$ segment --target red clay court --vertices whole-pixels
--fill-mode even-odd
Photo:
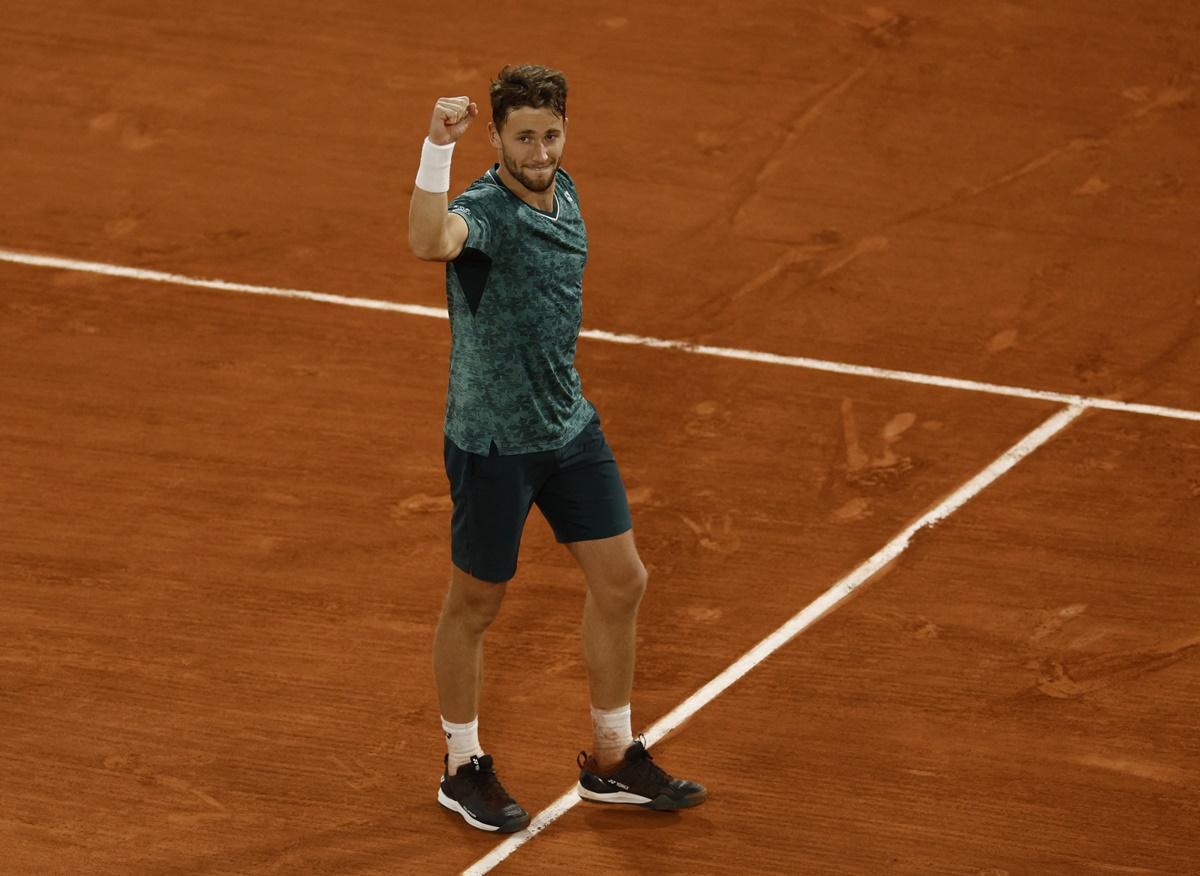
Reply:
[[[964,874],[1200,874],[1200,6],[1183,2],[782,3],[521,4],[58,2],[9,1],[0,39],[0,872],[16,874]],[[471,829],[434,803],[442,752],[429,649],[449,570],[449,500],[440,450],[449,338],[441,266],[416,261],[405,247],[408,198],[434,99],[463,93],[481,101],[500,65],[527,60],[561,67],[571,82],[566,167],[577,180],[592,242],[578,367],[622,466],[651,583],[641,614],[634,715],[670,769],[709,785],[709,803],[678,815],[567,804],[590,725],[578,631],[583,579],[535,513],[502,616],[489,635],[481,739],[538,829],[505,841]],[[455,152],[454,194],[493,162],[481,123]]]

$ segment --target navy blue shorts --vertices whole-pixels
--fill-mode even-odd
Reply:
[[[463,451],[447,437],[444,443],[445,466],[453,502],[451,526],[451,559],[458,568],[478,579],[499,583],[511,579],[516,571],[520,540],[531,507],[536,503],[561,544],[616,536],[633,528],[626,493],[617,465],[596,417],[571,441],[558,450],[499,456],[494,443],[488,456]]]

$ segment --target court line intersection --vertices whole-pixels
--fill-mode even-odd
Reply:
[[[833,609],[901,555],[918,533],[943,521],[1030,454],[1055,437],[1089,409],[1117,411],[1200,422],[1200,411],[1126,402],[1115,399],[1091,397],[794,356],[789,356],[597,330],[582,330],[581,338],[841,374],[1058,403],[1065,405],[938,504],[891,539],[874,554],[644,731],[648,746],[659,742],[771,655]],[[0,262],[198,288],[289,298],[431,318],[448,319],[444,309],[365,298],[193,277],[173,273],[0,249]],[[573,786],[532,818],[528,827],[509,836],[462,872],[466,876],[484,876],[581,801]]]
[[[1007,450],[984,469],[903,530],[869,558],[647,729],[644,733],[648,747],[660,741],[771,655],[829,612],[896,559],[907,549],[916,534],[943,521],[1027,456],[1066,428],[1087,409],[1080,405],[1061,409]],[[463,876],[483,876],[581,801],[573,785],[569,790],[532,818],[528,827],[509,836],[490,852],[463,871]]]

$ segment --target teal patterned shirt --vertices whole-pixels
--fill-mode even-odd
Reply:
[[[576,345],[582,319],[582,279],[587,257],[587,235],[572,178],[561,168],[557,171],[553,208],[549,213],[526,204],[500,182],[497,164],[450,203],[449,210],[463,217],[469,230],[461,256],[446,265],[446,287],[452,339],[444,434],[462,450],[487,455],[493,442],[502,455],[558,449],[574,438],[592,418],[594,410],[583,394],[575,363]]]

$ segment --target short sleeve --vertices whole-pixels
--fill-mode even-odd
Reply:
[[[496,235],[486,202],[476,191],[469,190],[456,198],[449,206],[449,212],[455,213],[463,218],[468,228],[468,237],[465,243],[465,247],[481,251],[492,257],[497,246]]]
[[[564,184],[563,188],[568,198],[574,202],[578,207],[578,191],[574,180],[566,170],[559,168],[558,173],[561,179]]]

